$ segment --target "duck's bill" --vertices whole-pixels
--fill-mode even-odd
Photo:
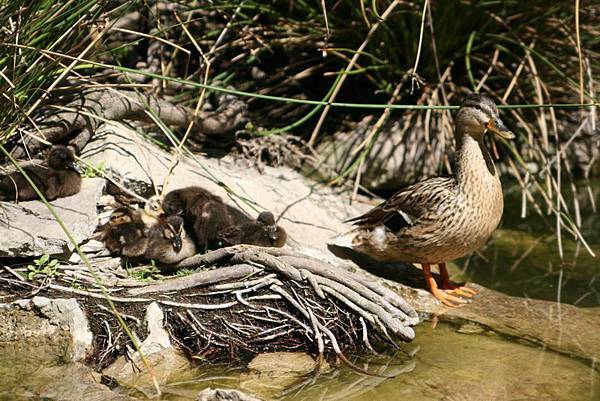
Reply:
[[[180,236],[178,234],[171,239],[173,245],[173,249],[177,252],[181,251],[182,247],[182,241]]]
[[[83,168],[79,163],[75,162],[71,162],[70,165],[71,168],[77,172],[77,173],[82,174],[84,173],[84,169]]]
[[[267,228],[267,234],[268,234],[270,239],[275,240],[277,239],[277,227],[275,226],[270,226],[268,227]]]
[[[505,125],[500,118],[490,119],[486,127],[490,131],[504,139],[510,140],[515,138],[515,136]]]

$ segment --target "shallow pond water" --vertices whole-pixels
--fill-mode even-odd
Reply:
[[[439,324],[434,328],[431,323],[425,323],[417,328],[417,340],[394,356],[383,356],[354,359],[357,365],[377,374],[395,377],[389,378],[362,375],[343,365],[325,373],[298,378],[282,375],[249,374],[242,368],[200,368],[197,378],[180,383],[172,383],[163,387],[165,400],[173,401],[194,400],[193,395],[202,389],[208,387],[236,388],[269,399],[296,401],[329,400],[382,401],[408,400],[419,401],[433,400],[456,401],[495,401],[510,400],[567,401],[600,399],[600,374],[582,362],[541,349],[510,341],[471,325],[459,327],[447,324]]]

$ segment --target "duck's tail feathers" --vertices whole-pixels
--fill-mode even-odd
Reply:
[[[356,228],[347,232],[338,235],[328,240],[327,244],[345,248],[353,248],[353,241],[357,233]]]

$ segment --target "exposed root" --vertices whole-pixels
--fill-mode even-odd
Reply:
[[[33,135],[24,137],[24,143],[13,150],[13,155],[18,158],[24,158],[27,154],[26,147],[30,154],[35,154],[45,145],[35,137],[40,137],[51,143],[57,143],[72,137],[69,144],[74,147],[77,153],[86,145],[100,125],[108,120],[113,121],[133,120],[138,121],[152,121],[153,117],[170,126],[187,127],[193,120],[195,125],[192,137],[198,141],[207,137],[231,133],[246,120],[246,104],[240,100],[227,98],[228,102],[221,105],[213,112],[200,112],[195,115],[194,110],[181,105],[177,105],[153,95],[138,93],[134,91],[110,89],[95,89],[78,92],[59,99],[62,105],[49,106],[53,111],[40,122],[41,131]]]
[[[334,354],[356,371],[366,374],[370,373],[352,364],[342,353],[348,350],[361,349],[375,351],[371,342],[396,346],[395,340],[411,341],[414,336],[411,326],[419,322],[416,312],[398,295],[359,273],[351,272],[286,249],[257,247],[242,245],[217,250],[185,260],[179,266],[208,268],[191,274],[135,286],[108,287],[109,296],[117,306],[121,318],[134,325],[139,336],[145,308],[153,302],[159,305],[165,315],[165,326],[173,341],[195,358],[228,359],[241,355],[270,351],[310,351],[322,357]],[[23,283],[31,284],[46,296],[61,297],[76,295],[84,300],[84,306],[94,321],[93,330],[96,336],[95,363],[105,365],[128,347],[128,341],[105,305],[97,283],[82,267],[78,270],[72,266],[62,266],[51,277],[38,275],[32,283],[13,279],[20,269],[3,270],[0,274],[0,286],[7,291],[22,291]],[[101,276],[106,283],[119,283],[110,272],[102,271]],[[77,277],[77,288],[73,288],[73,277]],[[39,278],[42,285],[35,286]]]

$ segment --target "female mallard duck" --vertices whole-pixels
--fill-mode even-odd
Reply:
[[[455,137],[457,145],[455,176],[430,178],[404,188],[387,200],[362,216],[349,220],[359,227],[353,231],[352,248],[381,261],[403,261],[422,264],[428,290],[445,305],[452,306],[467,302],[461,297],[470,297],[476,292],[465,287],[454,287],[450,285],[445,262],[462,257],[480,248],[487,240],[499,224],[503,211],[503,195],[500,180],[490,154],[483,143],[484,134],[489,131],[507,139],[515,138],[501,120],[495,104],[490,98],[479,95],[470,95],[463,102],[455,118]],[[430,264],[438,264],[443,286],[439,289],[430,271]]]

